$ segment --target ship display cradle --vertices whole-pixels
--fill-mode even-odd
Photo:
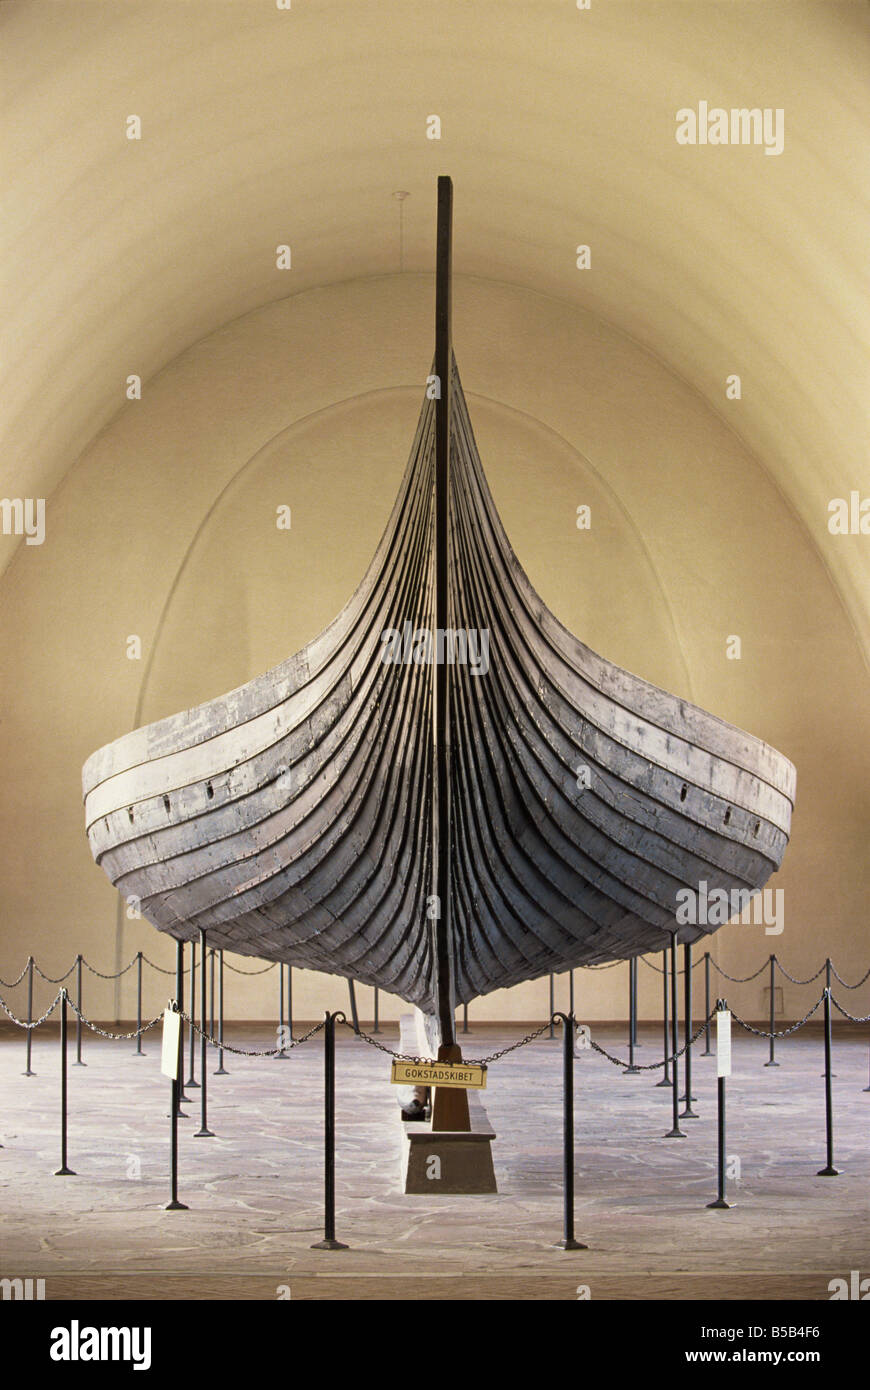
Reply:
[[[438,181],[435,361],[400,491],[377,551],[356,593],[329,627],[281,665],[222,697],[128,733],[95,753],[82,770],[87,831],[93,857],[124,897],[136,896],[148,921],[177,939],[197,940],[202,928],[211,947],[344,976],[393,993],[424,1011],[435,1042],[454,1045],[454,1010],[477,996],[560,971],[662,950],[674,939],[678,893],[755,892],[780,865],[788,840],[795,786],[794,766],[771,746],[597,656],[560,624],[535,593],[509,543],[484,477],[451,345],[451,181]],[[716,929],[703,924],[678,927],[681,943]]]

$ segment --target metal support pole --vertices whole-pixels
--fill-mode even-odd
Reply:
[[[836,1176],[840,1171],[833,1164],[833,1111],[831,1082],[833,1074],[831,1070],[832,1052],[831,988],[826,986],[824,998],[825,1084],[826,1125],[826,1166],[816,1174],[822,1176]]]
[[[623,1069],[623,1074],[638,1074],[640,1069],[636,1066],[634,1056],[636,1041],[637,1017],[637,962],[635,957],[629,960],[629,1033],[628,1039],[629,1047],[629,1065]]]
[[[672,936],[670,953],[671,957],[671,1015],[672,1087],[672,1129],[664,1136],[671,1138],[682,1138],[687,1136],[679,1129],[679,1123],[678,1040],[677,971],[677,935],[675,930]]]
[[[188,1101],[183,1088],[184,1042],[184,1021],[182,1017],[179,1028],[179,1047],[177,1084],[173,1094],[177,1108],[176,1112],[179,1117],[186,1118],[187,1114],[180,1109],[181,1104]],[[176,990],[175,997],[179,1011],[183,1006],[183,965],[184,943],[179,938],[176,942]]]
[[[79,952],[76,958],[77,997],[76,1004],[77,1009],[76,1024],[76,1058],[75,1065],[85,1066],[82,1060],[82,1022],[81,1015],[83,1008],[82,973],[82,956]]]
[[[293,1018],[292,995],[292,965],[288,964],[287,969],[287,1018],[289,1034],[289,1041],[293,1042]]]
[[[379,1026],[379,991],[377,986],[374,986],[373,1017],[373,1026],[372,1033],[375,1035],[382,1033]]]
[[[67,1056],[67,989],[62,986],[61,995],[60,1036],[61,1090],[61,1167],[55,1171],[55,1176],[76,1175],[67,1165],[67,1119],[68,1115]]]
[[[569,1017],[560,1012],[551,1015],[551,1022],[560,1021],[562,1025],[563,1057],[563,1238],[556,1243],[556,1247],[565,1250],[580,1250],[589,1248],[575,1239],[574,1218],[575,1145],[574,1140],[574,1066],[575,1021],[572,1013]]]
[[[325,1209],[324,1222],[324,1239],[312,1245],[311,1249],[342,1250],[349,1248],[335,1239],[335,1019],[345,1020],[344,1014],[327,1012],[324,1033],[324,1079],[325,1087],[324,1142]]]
[[[209,1035],[213,1038],[215,1033],[214,1022],[215,982],[215,952],[213,948],[209,951]]]
[[[729,1209],[734,1205],[727,1201],[725,1195],[726,1139],[726,1077],[719,1075],[718,1080],[717,1111],[718,1133],[718,1190],[716,1199],[706,1204],[708,1209]],[[727,1006],[726,1002],[720,998],[717,1002],[717,1009],[725,1010]],[[709,1020],[710,1011],[708,1007],[707,1016]]]
[[[144,1056],[142,1045],[142,1015],[143,993],[143,954],[141,950],[137,953],[137,1043],[134,1056]]]
[[[713,1055],[710,1045],[711,1039],[711,1032],[710,1017],[711,1013],[710,1002],[710,953],[708,949],[705,953],[705,1016],[706,1020],[705,1029],[705,1051],[700,1055],[705,1056]]]
[[[554,1024],[555,1012],[554,974],[550,972],[549,979],[549,1005],[550,1013],[549,1040],[554,1040],[555,1036]]]
[[[668,966],[668,956],[666,948],[662,953],[663,1009],[663,1076],[656,1084],[658,1088],[671,1086],[669,1062],[669,1027],[668,984],[669,975]]]
[[[572,968],[569,972],[569,1014],[572,1018],[575,1017],[575,999],[574,976],[574,972]]]
[[[213,1132],[208,1128],[207,1117],[207,1045],[206,1030],[208,1011],[207,982],[206,935],[205,929],[199,928],[201,961],[200,972],[201,994],[200,1023],[201,1031],[201,1128],[193,1137],[214,1137]],[[191,1034],[193,1038],[193,1028]]]
[[[183,1073],[184,1048],[180,1031],[177,1064],[177,1076],[171,1080],[170,1132],[170,1167],[171,1189],[170,1200],[164,1209],[169,1210],[188,1210],[187,1206],[178,1201],[178,1165],[177,1120],[180,1113],[180,1079]],[[177,980],[181,964],[181,943],[177,942]],[[183,993],[178,993],[177,1000],[183,1000]],[[172,1007],[177,1008],[177,1003],[173,1000]]]
[[[769,1059],[764,1065],[768,1067],[776,1067],[780,1065],[775,1059],[775,967],[776,957],[772,953],[769,959],[769,991],[770,995],[769,1008],[769,1030],[770,1034],[769,1045]]]
[[[197,950],[195,942],[191,942],[189,1009],[191,1023],[189,1033],[189,1066],[190,1074],[186,1085],[191,1088],[200,1088],[195,1076],[195,1058],[196,1042],[193,1021],[196,1017],[196,988]],[[205,1029],[205,1021],[203,1017],[202,1026]]]
[[[283,1047],[283,1033],[285,1012],[284,993],[284,967],[282,962],[278,962],[279,968],[279,1005],[278,1028],[279,1051],[276,1055],[276,1060],[281,1060],[286,1059],[286,1054]]]
[[[691,1084],[691,1043],[693,1020],[693,989],[691,944],[687,942],[684,946],[684,1004],[685,1016],[684,1021],[685,1073],[685,1108],[680,1118],[698,1118],[692,1107],[692,1102],[697,1099],[692,1095]]]
[[[469,1029],[468,1022],[468,1007],[467,1003],[463,1003],[463,1024],[461,1032],[464,1034],[469,1034],[471,1030]]]
[[[219,1049],[218,1054],[219,1064],[215,1074],[220,1075],[228,1074],[224,1064],[224,1053],[223,1049],[224,1035],[224,953],[222,949],[218,952],[219,962],[218,977],[219,999],[219,1019],[218,1023],[219,1033]]]
[[[27,965],[28,972],[27,991],[27,1023],[33,1023],[33,978],[34,962],[33,957],[29,955]],[[32,1029],[28,1027],[25,1031],[26,1049],[26,1069],[23,1075],[30,1076],[35,1074],[31,1068],[32,1048]]]
[[[360,1030],[355,991],[355,984],[352,978],[348,978],[349,996],[353,1029],[355,1034],[359,1035]]]
[[[828,957],[825,962],[826,982],[826,989],[828,990],[829,994],[832,993],[833,984],[832,977],[832,960]],[[836,1077],[835,1073],[831,1072],[831,1076]],[[820,1074],[824,1077],[826,1073]]]

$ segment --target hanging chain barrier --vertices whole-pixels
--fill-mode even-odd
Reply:
[[[244,970],[234,966],[229,961],[225,961],[226,968],[237,974],[248,976],[255,976],[263,974],[275,968],[278,962],[272,962],[262,969],[254,970]]]
[[[343,1023],[360,1040],[397,1060],[419,1065],[429,1064],[434,1059],[400,1053],[386,1046],[360,1028],[356,1028],[344,1018],[339,1018],[339,1022]],[[486,1068],[489,1064],[537,1039],[551,1026],[549,1020],[537,1029],[510,1045],[484,1058],[479,1059],[463,1058],[462,1066],[479,1066]]]
[[[137,956],[134,956],[128,964],[122,969],[114,974],[106,974],[99,971],[89,963],[86,959],[82,957],[82,962],[91,973],[100,978],[105,979],[114,979],[119,978],[128,972],[137,961]]]
[[[202,1039],[217,1049],[242,1056],[255,1057],[262,1056],[266,1057],[282,1055],[291,1049],[305,1042],[325,1027],[326,1020],[321,1020],[300,1037],[289,1040],[282,1045],[269,1049],[245,1049],[233,1046],[225,1041],[221,1041],[202,1029],[196,1021],[188,1014],[184,1010],[178,1009],[179,1016],[188,1023],[193,1031]]]
[[[841,1006],[832,994],[831,1001],[835,1008],[849,1021],[853,1023],[865,1023],[870,1022],[870,1015],[866,1015],[862,1017],[855,1017],[850,1014]]]
[[[712,1010],[708,1017],[701,1022],[696,1031],[675,1054],[669,1052],[667,1059],[663,1058],[653,1063],[640,1065],[635,1064],[635,1070],[639,1072],[659,1069],[665,1065],[665,1060],[669,1062],[679,1058],[695,1043],[704,1032],[707,1026],[715,1017],[716,1011]],[[601,1054],[608,1061],[622,1068],[626,1068],[629,1064],[627,1060],[618,1058],[606,1051],[590,1037],[585,1046]]]
[[[754,973],[744,977],[736,977],[727,973],[711,958],[711,963],[720,975],[734,983],[745,983],[753,980],[759,976],[763,971],[769,968],[769,960],[764,962]]]
[[[176,976],[176,968],[160,966],[142,953],[137,953],[126,966],[114,973],[100,972],[83,957],[77,958],[63,975],[56,977],[47,976],[33,959],[33,969],[45,982],[58,984],[67,979],[79,962],[96,977],[106,980],[118,979],[127,973],[137,962],[140,955],[143,964],[163,975]],[[747,983],[757,978],[769,965],[768,959],[752,974],[742,977],[732,976],[710,957],[710,963],[721,976],[733,983]],[[825,971],[827,962],[808,978],[802,979],[793,976],[774,955],[775,966],[792,984],[805,985],[813,982]],[[267,973],[280,964],[274,961],[259,969],[245,970],[225,960],[225,968],[238,975],[254,977]],[[854,985],[847,983],[831,962],[831,973],[845,989],[856,990],[870,978],[870,967]],[[17,987],[28,976],[29,960],[15,980],[7,981],[0,978],[0,987],[9,988]],[[621,959],[609,963],[589,965],[575,968],[593,971],[610,969],[626,962]],[[648,968],[662,975],[662,967],[644,955],[633,958],[641,960]],[[708,952],[694,960],[691,969],[695,970],[706,960]],[[186,965],[181,972],[187,976],[191,971]],[[209,954],[214,956],[216,948],[210,948]],[[682,968],[677,971],[678,976],[685,973]]]
[[[774,957],[775,966],[779,969],[781,973],[793,983],[797,985],[805,985],[814,982],[825,970],[827,965],[822,965],[814,974],[806,979],[798,979],[790,974],[776,957]]]
[[[76,967],[77,962],[75,960],[64,975],[55,978],[45,975],[34,959],[33,964],[33,969],[44,980],[49,983],[59,984],[66,980]]]
[[[652,961],[643,956],[633,958],[639,959],[645,964],[659,974],[663,974],[663,968],[657,965]],[[691,967],[692,970],[696,969],[703,961],[705,957],[701,956],[694,961]],[[685,974],[684,968],[680,967],[677,971],[677,976]]]
[[[129,1040],[134,1039],[147,1032],[163,1020],[163,1011],[150,1021],[140,1027],[125,1033],[117,1033],[104,1029],[86,1017],[79,1009],[74,1000],[68,997],[66,1002],[84,1026],[93,1032],[105,1038],[112,1040]]]
[[[31,1021],[19,1019],[9,1008],[0,996],[0,1007],[16,1026],[29,1030],[35,1029],[49,1018],[61,999],[64,990],[60,990],[51,1004],[39,1018]]]
[[[732,1017],[736,1023],[747,1031],[766,1039],[785,1037],[801,1028],[812,1016],[824,1002],[825,994],[824,992],[803,1018],[788,1028],[772,1032],[764,1029],[759,1029],[748,1023],[737,1015],[733,1009],[730,1010]]]
[[[844,981],[835,968],[831,963],[831,971],[833,975],[845,989],[853,990],[860,987],[870,976],[870,968],[859,981],[854,984],[849,984]]]

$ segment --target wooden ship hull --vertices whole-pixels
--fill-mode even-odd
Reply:
[[[83,771],[87,832],[95,859],[124,897],[136,896],[146,919],[178,939],[205,937],[213,947],[341,975],[395,993],[438,1021],[442,1041],[451,1042],[454,1008],[482,994],[554,972],[660,950],[672,941],[681,890],[757,891],[780,864],[788,840],[795,785],[794,767],[769,745],[598,657],[560,624],[533,590],[505,535],[482,471],[449,339],[450,181],[440,180],[435,376],[442,386],[437,400],[425,399],[400,493],[376,554],[357,592],[331,626],[288,661],[229,694],[126,735],[91,756]],[[681,943],[716,928],[680,926]]]

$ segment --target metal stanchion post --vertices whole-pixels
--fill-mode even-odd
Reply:
[[[379,991],[377,986],[374,986],[373,1015],[373,1036],[381,1033],[379,1026]]]
[[[214,1022],[215,980],[215,951],[213,947],[209,953],[209,1035],[213,1038],[215,1033]]]
[[[830,987],[826,986],[824,997],[825,1084],[826,1126],[826,1166],[816,1174],[822,1176],[836,1176],[840,1171],[833,1165],[833,1111],[831,1082],[833,1074],[831,1070],[832,1054],[831,995]]]
[[[671,961],[671,1014],[672,1086],[672,1129],[664,1137],[682,1138],[687,1136],[680,1129],[679,1124],[678,1037],[677,974],[677,932],[673,932],[670,951]]]
[[[775,969],[776,957],[772,953],[769,959],[769,991],[770,995],[769,1008],[769,1029],[770,1033],[769,1046],[769,1059],[764,1065],[768,1067],[778,1067],[779,1063],[775,1059]]]
[[[141,950],[137,953],[137,1043],[134,1056],[144,1056],[142,1045],[142,1025],[143,971],[143,954]]]
[[[565,1250],[580,1250],[589,1248],[575,1239],[574,1218],[574,1067],[575,1021],[573,1015],[567,1016],[562,1012],[551,1015],[551,1022],[560,1021],[562,1025],[563,1057],[563,1238],[556,1243],[556,1247]]]
[[[77,999],[76,1004],[77,1009],[76,1024],[76,1059],[74,1064],[81,1066],[87,1065],[82,1061],[82,1025],[81,1014],[83,1010],[82,967],[82,956],[80,952],[76,958]]]
[[[710,1002],[710,953],[708,949],[705,953],[705,1015],[706,1019],[705,1032],[705,1051],[700,1055],[705,1056],[712,1055],[710,1044],[711,1038],[710,1017],[711,1013]]]
[[[568,973],[569,975],[569,1013],[572,1018],[575,1017],[575,1000],[574,977],[574,972],[572,968]]]
[[[195,1061],[196,1041],[193,1021],[196,1017],[196,984],[197,962],[197,948],[195,942],[191,942],[190,975],[189,1011],[191,1022],[189,1030],[189,1068],[190,1074],[186,1084],[190,1088],[200,1088],[195,1076]],[[205,1028],[205,1020],[203,1017],[202,1022],[203,1031]]]
[[[182,1118],[187,1118],[186,1112],[181,1111],[181,1104],[188,1101],[183,1088],[184,1042],[184,1021],[182,1017],[179,1026],[179,1054],[176,1085],[173,1095],[175,1099],[177,1115]],[[180,1011],[183,1006],[183,966],[184,944],[181,939],[176,939],[176,996],[177,1006]]]
[[[180,1079],[183,1073],[184,1050],[181,1030],[179,1030],[179,1041],[176,1071],[177,1075],[171,1079],[170,1138],[171,1196],[165,1210],[189,1210],[187,1206],[179,1202],[177,1192],[178,1165],[177,1120],[180,1113]],[[179,1008],[177,1001],[172,1001],[172,1008]],[[183,1000],[183,993],[178,993],[177,1000]],[[182,943],[177,943],[178,949]]]
[[[200,927],[200,950],[201,962],[200,971],[201,993],[200,1023],[201,1031],[201,1128],[193,1137],[214,1137],[213,1132],[208,1128],[207,1115],[207,1053],[208,1043],[206,1035],[207,1015],[208,1017],[207,983],[206,934],[204,929]],[[193,1036],[193,1028],[190,1035]]]
[[[351,1011],[353,1031],[358,1036],[360,1031],[355,991],[355,984],[352,978],[348,978],[349,996]]]
[[[656,1084],[657,1087],[670,1087],[669,1046],[669,1019],[668,996],[668,983],[669,975],[667,950],[663,950],[662,954],[663,1008],[663,1076]]]
[[[555,1010],[554,974],[550,972],[549,977],[549,1003],[550,1013],[549,1040],[554,1040],[555,1036],[554,1024]]]
[[[629,1033],[628,1041],[629,1047],[629,1061],[622,1074],[638,1074],[640,1069],[635,1065],[634,1053],[636,1042],[637,985],[637,965],[636,958],[631,958],[629,962]]]
[[[222,949],[218,952],[219,962],[218,977],[219,999],[219,1019],[218,1023],[219,1033],[219,1047],[218,1056],[219,1064],[215,1074],[220,1075],[228,1074],[224,1064],[224,1053],[223,1049],[224,1035],[224,953]]]
[[[34,962],[33,957],[29,955],[27,965],[28,974],[27,987],[27,1023],[33,1023],[33,980]],[[23,1075],[28,1076],[36,1075],[31,1068],[32,1050],[32,1029],[28,1027],[25,1031],[26,1049],[26,1068]]]
[[[832,978],[832,960],[828,957],[825,962],[825,968],[826,988],[831,994],[833,985]],[[826,1072],[821,1074],[824,1077],[829,1069],[826,1065]],[[836,1077],[835,1073],[831,1072],[831,1076]]]
[[[289,1041],[293,1042],[293,1017],[292,994],[292,965],[288,964],[287,969],[287,1019],[288,1025]]]
[[[691,1084],[691,1043],[693,1019],[693,989],[691,944],[687,942],[684,946],[684,1007],[685,1013],[684,1028],[685,1064],[684,1070],[685,1080],[685,1108],[680,1118],[698,1118],[692,1107],[692,1102],[697,1099],[692,1095]]]
[[[61,1085],[61,1167],[55,1171],[55,1176],[76,1175],[67,1165],[67,1120],[68,1116],[67,1071],[67,988],[62,987],[61,994],[60,1037]]]
[[[283,962],[278,961],[279,973],[279,1006],[278,1029],[279,1050],[276,1056],[276,1060],[284,1060],[286,1056],[283,1046],[283,1035],[285,1008],[284,1005],[284,967]]]
[[[717,1098],[718,1158],[717,1164],[718,1182],[717,1198],[706,1204],[709,1209],[730,1209],[733,1204],[727,1201],[725,1194],[726,1144],[726,1077],[720,1061],[719,1072],[717,1080],[718,1093]],[[727,1012],[727,1003],[720,998],[717,1002],[717,1012]],[[729,1054],[730,1052],[730,1036],[729,1038]],[[707,1015],[709,1021],[709,1008]]]
[[[463,1003],[463,1024],[461,1032],[465,1035],[469,1034],[471,1030],[469,1029],[468,1022],[468,1007],[467,1003]]]
[[[311,1249],[342,1250],[349,1248],[335,1238],[335,1019],[345,1020],[344,1014],[327,1012],[324,1033],[324,1072],[325,1094],[324,1138],[325,1213],[324,1218],[324,1239],[312,1245]]]

